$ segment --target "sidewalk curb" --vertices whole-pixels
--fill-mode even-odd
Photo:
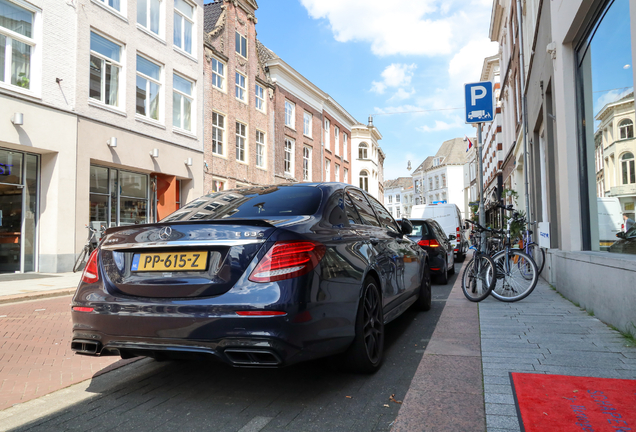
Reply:
[[[41,291],[32,292],[20,294],[5,296],[0,296],[0,304],[5,304],[48,298],[64,296],[73,294],[76,290],[76,286],[71,288],[67,288],[55,290]]]
[[[461,274],[469,260],[467,258],[462,266],[434,331],[411,383],[391,432],[432,431],[459,431],[486,432],[486,423],[478,303],[471,302],[466,299],[461,288]]]

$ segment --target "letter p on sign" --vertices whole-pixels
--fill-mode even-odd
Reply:
[[[485,97],[487,93],[487,89],[483,86],[478,86],[480,85],[471,87],[471,105],[475,107],[477,99],[480,99]]]

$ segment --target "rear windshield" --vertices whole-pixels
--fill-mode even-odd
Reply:
[[[230,218],[257,219],[265,219],[270,217],[285,216],[314,215],[320,205],[322,193],[319,188],[307,186],[269,186],[223,191],[204,196],[191,202],[165,218],[161,222],[221,219]]]
[[[425,223],[421,222],[411,221],[413,225],[413,230],[411,234],[408,236],[415,237],[422,237],[429,234],[429,230],[427,225]]]

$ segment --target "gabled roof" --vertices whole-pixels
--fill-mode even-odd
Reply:
[[[385,181],[384,184],[384,188],[385,190],[389,189],[398,188],[398,187],[404,189],[412,188],[412,178],[410,177],[399,177],[399,178],[391,180]]]
[[[217,0],[212,3],[208,3],[204,5],[204,33],[207,34],[212,31],[215,27],[220,16],[223,10],[222,8],[223,2],[222,0]]]
[[[463,165],[465,161],[465,152],[467,145],[462,138],[454,138],[444,142],[434,157],[442,157],[444,158],[439,166],[444,165],[451,165],[456,164]]]

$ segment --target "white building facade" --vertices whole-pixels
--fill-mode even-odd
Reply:
[[[384,154],[378,142],[382,139],[382,134],[372,125],[355,124],[351,129],[352,161],[352,180],[357,179],[351,182],[351,183],[363,189],[380,201],[384,200],[383,186],[382,183]]]
[[[162,217],[202,193],[202,95],[203,73],[201,65],[202,37],[202,1],[168,0],[147,2],[147,9],[139,12],[135,1],[82,0],[73,2],[53,0],[5,0],[0,5],[0,42],[3,50],[12,44],[23,44],[4,61],[0,82],[0,117],[4,123],[0,129],[0,164],[5,166],[0,193],[3,227],[0,231],[0,272],[70,272],[75,258],[88,238],[85,224],[112,226],[148,222]]]

